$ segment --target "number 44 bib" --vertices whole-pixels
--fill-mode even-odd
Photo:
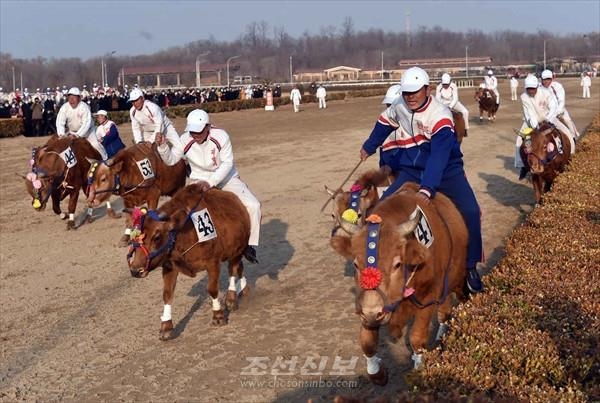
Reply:
[[[196,230],[198,238],[198,242],[203,242],[217,237],[216,229],[213,223],[209,213],[206,208],[194,213],[190,216]]]

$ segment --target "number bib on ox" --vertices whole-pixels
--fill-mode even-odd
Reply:
[[[71,168],[75,166],[77,164],[77,160],[75,155],[71,147],[67,147],[64,151],[60,153],[60,157],[64,160],[67,166],[67,168]]]
[[[145,180],[154,178],[155,176],[152,165],[148,158],[138,161],[136,161],[136,163],[140,172]]]
[[[203,242],[217,237],[216,229],[209,214],[206,208],[194,213],[190,216],[196,230],[198,238],[198,242]]]
[[[414,231],[414,235],[418,241],[428,248],[430,247],[434,239],[432,231],[430,226],[426,218],[424,211],[418,206],[417,207],[421,212],[421,217],[419,222],[417,226]]]

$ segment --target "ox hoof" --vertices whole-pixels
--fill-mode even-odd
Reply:
[[[122,247],[126,247],[129,245],[130,241],[130,236],[126,234],[125,234],[120,238],[119,242],[119,246]]]
[[[167,320],[169,321],[165,321],[161,322],[161,328],[159,334],[159,336],[160,340],[165,341],[170,340],[172,337],[173,325],[172,320]]]
[[[92,215],[88,215],[86,219],[86,223],[90,224],[94,222],[95,220],[95,219]]]
[[[384,386],[387,384],[388,380],[388,375],[387,370],[386,370],[384,365],[380,364],[380,368],[378,372],[375,374],[368,374],[368,376],[371,382],[376,385],[380,386]]]
[[[107,213],[108,217],[115,219],[118,219],[122,217],[122,214],[118,213],[117,213],[111,208],[112,209],[107,209]]]
[[[67,226],[66,229],[69,230],[74,230],[76,229],[74,220],[70,220],[67,222]]]
[[[250,292],[250,287],[247,283],[244,288],[240,291],[238,293],[239,296],[245,297],[249,296]]]
[[[214,326],[221,326],[226,324],[226,319],[223,310],[219,310],[217,311],[213,311],[213,316],[211,324]]]
[[[237,295],[236,291],[230,290],[228,290],[226,295],[225,302],[226,306],[229,311],[234,311],[238,309],[238,304]]]

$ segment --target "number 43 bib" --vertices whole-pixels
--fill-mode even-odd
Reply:
[[[194,213],[190,216],[196,230],[198,238],[198,242],[203,242],[217,237],[216,229],[213,223],[209,213],[206,208]]]

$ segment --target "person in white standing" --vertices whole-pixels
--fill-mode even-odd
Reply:
[[[290,98],[293,104],[294,112],[299,112],[300,108],[301,98],[301,94],[297,86],[295,84],[294,86],[290,93]]]
[[[442,75],[441,83],[436,87],[436,99],[454,111],[461,113],[464,118],[465,124],[465,130],[469,131],[469,113],[465,106],[459,101],[458,94],[458,86],[452,81],[451,77],[447,72]]]
[[[517,77],[514,75],[513,75],[510,80],[511,100],[514,101],[518,100],[518,93],[517,95],[518,87],[519,83]]]
[[[575,143],[569,129],[561,122],[557,119],[558,107],[558,103],[551,91],[544,87],[539,85],[537,78],[530,74],[525,78],[525,91],[521,94],[521,98],[523,110],[523,122],[519,132],[525,133],[526,129],[537,129],[542,122],[546,121],[554,125],[569,138],[571,146],[571,154],[575,154]],[[524,179],[528,171],[521,158],[519,150],[523,142],[523,137],[517,134],[515,153],[515,167],[520,169],[519,180]]]
[[[100,154],[103,160],[107,158],[106,152],[94,134],[94,127],[91,112],[89,107],[85,102],[81,102],[81,95],[80,90],[76,87],[71,87],[67,93],[67,102],[63,104],[60,108],[56,118],[56,124],[57,134],[59,138],[70,136],[85,138]]]
[[[589,73],[585,72],[584,72],[582,76],[581,82],[582,90],[582,98],[590,98],[591,96],[590,92],[591,93],[590,89],[591,85],[591,78]]]
[[[557,117],[568,127],[575,140],[579,138],[579,134],[573,121],[571,118],[569,113],[566,108],[565,91],[563,85],[554,79],[552,71],[546,69],[542,73],[541,77],[542,79],[542,85],[550,90],[557,99],[558,107],[557,106],[558,112]]]
[[[318,98],[319,104],[319,109],[326,109],[326,90],[321,83],[318,88],[316,92],[316,97]]]
[[[129,101],[133,103],[130,109],[130,117],[134,143],[147,142],[154,142],[157,134],[164,134],[169,141],[177,141],[179,137],[172,123],[161,108],[156,104],[144,98],[143,92],[137,87],[130,92]]]
[[[497,78],[493,75],[493,71],[492,70],[488,70],[487,75],[484,79],[485,85],[488,90],[493,91],[496,97],[496,104],[499,105],[500,101],[500,97],[498,89],[498,83]]]
[[[236,194],[248,211],[250,218],[250,232],[249,245],[243,255],[252,262],[257,262],[255,248],[259,243],[259,237],[261,217],[260,203],[245,183],[241,180],[235,165],[231,141],[227,132],[210,124],[209,115],[201,109],[195,109],[188,116],[185,131],[175,142],[171,142],[171,147],[167,144],[163,135],[159,133],[156,137],[159,153],[166,164],[173,165],[183,158],[187,161],[191,169],[190,178],[191,182],[201,184],[204,191],[214,187]]]

